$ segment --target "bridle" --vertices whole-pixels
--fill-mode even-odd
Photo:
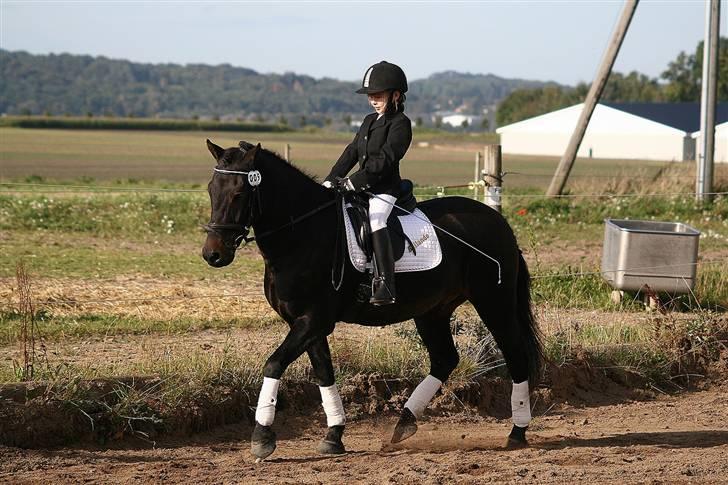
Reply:
[[[215,223],[211,222],[202,226],[207,233],[213,233],[219,236],[226,248],[232,251],[236,251],[243,242],[248,243],[256,239],[253,237],[247,237],[255,220],[259,217],[261,212],[258,188],[262,181],[262,175],[258,170],[242,171],[229,170],[214,168],[213,171],[221,174],[238,175],[243,175],[247,176],[247,182],[252,188],[249,206],[250,211],[249,216],[245,225],[232,223]],[[223,236],[222,231],[227,231],[232,232],[235,236],[232,242]]]
[[[298,222],[310,217],[336,203],[337,199],[332,200],[282,225],[275,229],[260,234],[253,237],[248,237],[250,229],[262,212],[262,208],[260,205],[260,192],[258,192],[258,187],[262,181],[262,176],[260,172],[256,170],[246,171],[237,171],[214,168],[215,172],[223,174],[240,175],[246,175],[248,183],[252,188],[249,217],[246,225],[230,223],[209,223],[202,226],[205,231],[209,233],[213,233],[219,236],[225,246],[232,251],[236,251],[242,243],[247,244],[258,239],[266,237],[286,228],[294,225]],[[224,237],[221,231],[229,231],[237,234],[232,243]]]

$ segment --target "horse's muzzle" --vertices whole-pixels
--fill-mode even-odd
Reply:
[[[217,236],[208,235],[206,242],[202,249],[202,257],[210,266],[218,268],[229,265],[234,259],[235,255],[234,251],[230,251]]]

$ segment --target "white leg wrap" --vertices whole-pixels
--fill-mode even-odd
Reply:
[[[319,386],[321,394],[323,407],[327,417],[327,426],[329,427],[343,425],[345,424],[345,414],[341,398],[336,384],[326,387]]]
[[[278,379],[264,377],[263,382],[259,396],[255,417],[256,421],[260,424],[266,426],[270,426],[274,421],[277,398],[277,394],[280,382]]]
[[[412,413],[418,420],[426,407],[440,388],[443,382],[429,374],[416,388],[412,393],[405,405]]]
[[[528,381],[523,382],[518,384],[514,382],[511,396],[512,416],[513,423],[517,426],[522,427],[526,427],[529,425],[531,418],[529,391]]]

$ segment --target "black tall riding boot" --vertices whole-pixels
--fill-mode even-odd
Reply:
[[[387,227],[371,233],[372,243],[375,258],[376,270],[373,282],[373,289],[370,303],[374,305],[385,305],[395,303],[394,261],[393,252]]]

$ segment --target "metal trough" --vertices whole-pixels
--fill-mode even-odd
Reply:
[[[646,285],[655,292],[665,292],[673,294],[687,293],[694,288],[700,231],[682,223],[630,220],[606,219],[601,271],[604,278],[614,289],[626,291],[640,291]]]

